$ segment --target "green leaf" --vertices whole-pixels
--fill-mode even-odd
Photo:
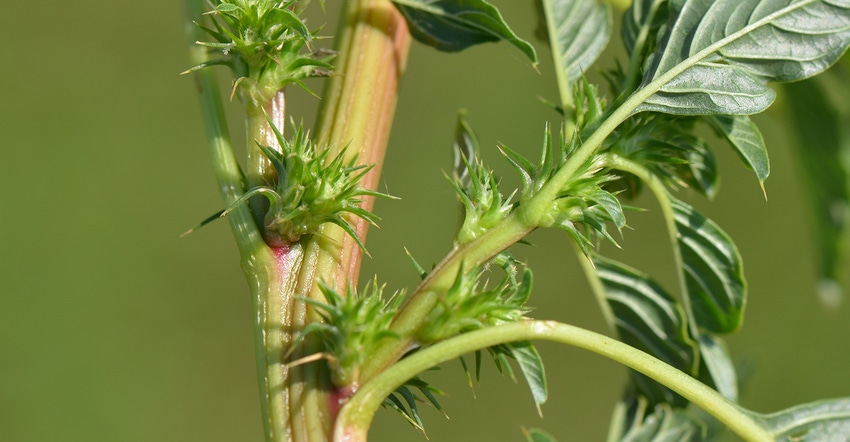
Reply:
[[[621,34],[627,53],[631,53],[636,50],[644,50],[647,42],[652,36],[653,31],[656,31],[664,23],[660,21],[666,19],[666,15],[660,13],[663,6],[668,0],[635,0],[623,16],[622,27]]]
[[[674,169],[677,176],[689,187],[698,191],[710,199],[714,197],[718,191],[719,179],[715,157],[705,141],[700,138],[690,136],[686,148],[682,151],[682,155],[687,162],[684,164],[674,164],[672,168]]]
[[[833,441],[846,440],[850,430],[850,398],[837,399],[820,401],[796,406],[776,413],[762,416],[768,429],[775,434],[777,441],[792,441],[796,442],[809,441]]]
[[[512,355],[516,360],[530,388],[538,413],[542,416],[540,406],[546,402],[548,398],[548,390],[544,367],[542,359],[534,346],[529,341],[520,341],[507,344],[510,350]]]
[[[646,101],[637,107],[637,111],[649,110],[684,115],[729,114],[750,114],[762,111],[772,103],[776,93],[765,85],[767,81],[792,81],[807,78],[824,70],[839,58],[850,43],[850,3],[843,0],[673,0],[669,3],[673,13],[665,34],[644,76],[643,86],[653,93]]]
[[[468,122],[466,118],[466,111],[463,110],[458,113],[458,117],[455,129],[453,145],[453,178],[458,183],[460,188],[466,188],[471,180],[469,166],[474,164],[478,161],[479,143],[478,139]]]
[[[702,423],[684,409],[678,408],[672,408],[667,404],[660,404],[650,408],[646,400],[630,394],[617,405],[611,427],[612,433],[608,438],[609,442],[617,441],[626,442],[685,442],[705,440],[705,429]]]
[[[437,400],[435,395],[443,395],[444,393],[430,384],[424,381],[418,376],[407,381],[384,399],[382,407],[391,409],[397,411],[404,419],[418,430],[425,434],[424,424],[419,413],[417,402],[427,403],[433,406],[448,419],[448,417]],[[420,395],[417,395],[413,389],[417,389]]]
[[[795,152],[799,171],[803,175],[807,197],[813,217],[818,256],[818,265],[821,279],[820,296],[825,305],[834,305],[841,301],[841,287],[836,283],[846,266],[842,268],[842,241],[850,223],[850,163],[846,159],[850,158],[850,115],[839,113],[827,97],[826,93],[837,94],[844,100],[850,100],[850,88],[846,84],[846,76],[837,80],[830,91],[824,90],[820,81],[809,81],[786,85],[786,90],[793,130],[797,135],[795,143],[791,143]]]
[[[742,115],[736,116],[724,115],[705,116],[705,121],[714,128],[719,135],[724,137],[736,151],[744,162],[754,171],[759,182],[763,184],[770,172],[768,153],[763,138],[758,128],[748,116]]]
[[[625,343],[649,353],[663,361],[687,373],[695,375],[698,361],[697,345],[688,335],[686,320],[683,310],[673,298],[656,282],[647,275],[620,263],[594,254],[592,259],[597,275],[603,286],[606,299],[611,308],[619,337]],[[639,373],[632,371],[632,379],[639,392],[650,400],[652,404],[663,403],[677,404],[682,406],[688,402],[665,387]]]
[[[552,49],[557,61],[566,74],[567,83],[571,84],[580,78],[595,61],[608,44],[613,27],[612,12],[609,4],[598,0],[543,0],[544,13],[547,18],[548,31],[555,34],[555,39],[550,34],[550,41],[558,45]]]
[[[412,36],[421,42],[442,51],[453,52],[462,50],[476,44],[506,40],[521,51],[536,65],[537,55],[532,45],[515,35],[505,22],[497,8],[483,0],[392,0],[407,22]]]
[[[631,428],[629,432],[620,440],[624,442],[675,442],[698,441],[703,440],[700,436],[703,428],[681,409],[672,409],[667,406],[657,406],[654,413],[648,416],[639,426]]]
[[[557,442],[557,440],[550,434],[540,429],[534,428],[524,431],[526,438],[527,442]]]
[[[742,322],[746,291],[741,258],[736,247],[729,236],[713,222],[685,203],[670,197],[673,211],[687,290],[693,317],[698,327],[717,333],[729,333],[738,329]]]
[[[725,344],[720,338],[707,334],[702,334],[699,338],[699,345],[701,361],[705,366],[715,388],[725,397],[733,402],[737,402],[738,394],[738,389],[737,374],[735,368],[732,363],[731,358]]]

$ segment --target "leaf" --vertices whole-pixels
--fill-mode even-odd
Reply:
[[[717,194],[719,183],[719,178],[716,161],[712,152],[708,147],[706,142],[700,138],[689,136],[687,138],[689,142],[683,150],[682,155],[687,162],[684,164],[674,164],[673,168],[676,172],[677,176],[684,181],[687,186],[701,193],[711,200]]]
[[[759,182],[763,184],[770,172],[768,153],[762,135],[755,124],[748,116],[742,115],[735,116],[727,115],[714,115],[705,117],[705,121],[716,130],[719,135],[724,137],[736,151],[744,162],[754,171]]]
[[[843,159],[850,158],[850,131],[846,130],[850,122],[850,115],[841,115],[825,96],[827,92],[820,87],[820,82],[808,81],[785,86],[793,129],[797,136],[795,143],[791,143],[795,152],[799,171],[803,175],[808,202],[813,215],[814,226],[813,230],[817,246],[819,271],[821,279],[820,296],[825,305],[834,305],[841,301],[841,288],[835,281],[840,280],[842,257],[842,241],[850,223],[850,163]],[[843,88],[829,92],[840,94],[844,100],[850,99],[850,89],[846,85],[846,76],[835,83]]]
[[[742,322],[746,291],[741,258],[736,247],[729,236],[713,222],[685,203],[670,197],[673,211],[687,290],[693,317],[697,326],[715,333],[729,333],[738,329]]]
[[[469,169],[470,165],[474,164],[478,161],[479,143],[477,137],[471,128],[466,118],[466,111],[463,110],[459,112],[454,134],[453,149],[453,179],[458,183],[461,188],[467,188],[471,179]]]
[[[512,355],[516,360],[527,382],[539,414],[542,416],[542,412],[540,406],[546,402],[548,398],[548,388],[542,359],[534,346],[529,341],[520,341],[507,344],[510,350]]]
[[[620,440],[624,442],[676,442],[699,441],[704,439],[700,437],[702,430],[701,426],[696,422],[685,412],[680,409],[672,409],[668,406],[655,406],[655,412],[647,417],[639,426],[631,428],[629,432]]]
[[[628,394],[624,399],[617,404],[611,426],[612,433],[608,436],[608,441],[635,442],[670,442],[699,441],[704,440],[705,430],[704,425],[695,417],[690,415],[685,409],[677,408],[672,408],[667,404],[661,404],[651,408],[645,399]]]
[[[603,286],[606,298],[611,308],[619,337],[625,343],[649,353],[668,364],[694,376],[698,359],[697,346],[688,335],[686,320],[683,310],[673,298],[657,283],[648,276],[630,267],[595,254],[592,259],[597,275]],[[631,371],[633,381],[640,393],[647,397],[652,404],[667,403],[683,405],[688,402],[665,387],[639,373]]]
[[[775,413],[762,416],[768,428],[776,437],[776,441],[833,441],[846,440],[850,430],[850,398],[841,398],[821,401],[800,405]]]
[[[660,20],[666,19],[666,15],[660,13],[663,6],[668,0],[635,0],[623,16],[622,27],[621,33],[625,48],[627,53],[631,53],[635,50],[643,50],[646,43],[652,31],[656,31],[663,24]]]
[[[532,45],[515,35],[507,25],[496,7],[483,0],[391,0],[407,21],[412,36],[422,43],[447,52],[456,52],[477,44],[502,40],[506,40],[521,51],[536,65],[538,61],[536,53]]]
[[[843,0],[671,0],[671,20],[645,73],[643,87],[654,93],[635,109],[687,115],[728,114],[740,115],[760,112],[772,103],[775,93],[765,85],[767,81],[792,81],[807,78],[824,70],[838,59],[850,43],[850,3]]]
[[[737,374],[725,344],[720,338],[707,334],[702,334],[699,338],[699,345],[701,361],[705,366],[715,388],[726,398],[733,402],[737,402],[738,396],[738,389]]]
[[[595,61],[608,44],[613,27],[612,12],[609,4],[598,0],[542,0],[543,7],[546,18],[548,31],[555,34],[555,39],[550,35],[550,41],[557,44],[553,51],[556,59],[566,74],[567,83],[571,84],[580,78]]]
[[[524,430],[525,435],[527,442],[557,442],[557,440],[550,434],[540,429],[534,428],[528,430]]]
[[[384,399],[382,403],[382,407],[392,409],[398,412],[404,419],[418,430],[425,434],[424,424],[419,413],[417,402],[426,402],[433,406],[447,418],[448,418],[434,395],[443,395],[444,393],[423,380],[417,376],[407,381]],[[417,389],[424,399],[420,397],[409,387]]]

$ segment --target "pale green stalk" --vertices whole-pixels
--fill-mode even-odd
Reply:
[[[689,330],[692,336],[697,337],[701,334],[698,328],[696,320],[693,315],[693,311],[684,273],[683,261],[678,241],[678,232],[670,198],[667,189],[657,176],[640,164],[619,156],[609,154],[604,157],[606,166],[632,174],[646,184],[656,198],[661,209],[676,264],[679,288],[684,309],[688,314]]]
[[[748,414],[714,390],[696,380],[690,376],[644,352],[600,334],[573,326],[552,321],[526,321],[487,328],[463,334],[423,349],[398,362],[377,376],[361,388],[341,410],[334,432],[334,441],[356,442],[365,441],[371,420],[385,398],[412,377],[439,364],[459,357],[465,354],[500,344],[529,340],[546,340],[583,348],[623,364],[667,386],[706,411],[747,441],[773,441],[773,436]]]
[[[248,280],[255,314],[253,321],[258,383],[260,392],[264,432],[267,441],[286,441],[287,402],[284,393],[278,389],[284,375],[280,367],[282,356],[282,319],[279,315],[286,301],[281,272],[285,270],[279,267],[271,250],[267,247],[248,207],[242,205],[230,212],[227,219],[232,230],[240,253],[243,270]],[[216,179],[225,206],[231,206],[244,194],[245,184],[232,148],[219,89],[214,71],[208,68],[195,71],[194,75],[200,95],[201,107]],[[202,32],[191,21],[200,18],[204,11],[203,2],[199,0],[187,1],[188,17],[186,29],[190,44],[190,59],[193,64],[198,65],[208,60],[205,49],[193,43],[203,38]]]

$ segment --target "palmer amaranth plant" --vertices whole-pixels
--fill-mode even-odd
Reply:
[[[497,8],[483,0],[351,0],[344,2],[333,51],[318,45],[328,32],[308,28],[302,17],[308,0],[189,0],[191,56],[216,177],[225,207],[206,221],[224,217],[233,231],[253,298],[257,371],[266,441],[365,441],[374,414],[381,406],[395,410],[415,426],[422,427],[417,402],[439,407],[438,392],[421,374],[434,366],[467,354],[490,355],[502,371],[518,366],[538,407],[548,399],[543,363],[532,342],[546,340],[584,348],[628,366],[632,372],[608,432],[612,441],[708,440],[732,432],[749,441],[850,439],[850,397],[809,403],[765,416],[737,405],[737,376],[722,337],[740,328],[747,297],[741,258],[731,238],[718,225],[671,192],[682,187],[711,198],[717,190],[717,168],[713,153],[697,128],[710,127],[734,150],[762,183],[770,174],[764,139],[749,116],[764,111],[777,95],[768,82],[793,82],[817,75],[838,62],[850,43],[850,0],[637,0],[633,1],[541,0],[537,5],[556,69],[559,96],[543,132],[539,160],[530,160],[504,145],[498,148],[522,180],[520,189],[505,189],[480,157],[477,139],[461,112],[454,137],[455,171],[450,179],[464,211],[451,249],[430,271],[411,260],[422,279],[413,291],[388,294],[376,278],[356,289],[366,228],[380,219],[372,212],[379,176],[411,36],[442,51],[459,51],[478,43],[505,40],[537,66],[536,49],[511,30]],[[509,251],[535,229],[561,229],[572,239],[611,336],[528,315],[532,272]],[[804,106],[828,107],[816,83],[802,82],[789,89],[788,98],[800,113],[801,135],[829,139],[802,169],[810,171],[813,207],[831,206],[831,214],[816,216],[825,286],[837,290],[839,240],[847,213],[847,180],[836,145],[843,134],[835,112],[814,119]],[[599,254],[599,244],[628,233],[625,201],[644,189],[658,200],[674,257],[679,286],[666,288],[644,272]],[[306,78],[326,77],[317,124],[311,131],[287,121],[285,91],[290,83],[307,89]],[[226,65],[235,76],[228,94],[245,106],[247,159],[240,165],[234,154],[215,73]],[[615,14],[619,17],[627,58],[603,74],[607,84],[602,90],[584,77],[611,38]],[[529,441],[554,440],[542,430],[530,430]]]

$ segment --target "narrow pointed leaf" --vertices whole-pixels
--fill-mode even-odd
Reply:
[[[453,178],[457,182],[459,187],[464,188],[470,183],[470,177],[469,166],[476,163],[479,149],[479,143],[477,138],[467,121],[465,112],[459,112],[455,129],[453,147],[453,168],[454,174]]]
[[[763,416],[767,428],[776,435],[776,441],[801,442],[830,441],[846,440],[850,430],[850,398],[837,399],[820,401],[801,405],[776,413]]]
[[[729,333],[738,329],[742,323],[746,291],[741,258],[736,247],[729,236],[713,222],[685,203],[671,198],[680,249],[685,280],[692,311],[692,315],[698,327],[717,333]]]
[[[558,51],[555,55],[566,75],[567,82],[571,84],[580,78],[596,60],[607,45],[613,28],[612,14],[611,7],[608,3],[597,0],[543,0],[542,3],[547,20],[551,25],[547,27],[549,32],[555,34],[555,39],[550,34],[550,41],[558,44],[551,50]]]
[[[842,240],[850,225],[850,164],[847,160],[850,156],[850,115],[839,113],[827,98],[820,82],[807,81],[788,85],[786,89],[793,128],[797,135],[792,147],[796,154],[798,169],[804,178],[806,197],[813,215],[815,237],[817,246],[818,264],[821,279],[820,296],[825,305],[834,305],[841,301],[841,290],[836,281],[840,280],[842,271],[848,267],[842,267]],[[850,90],[844,77],[837,82],[844,87],[830,92],[841,94],[843,100],[850,100]]]
[[[462,50],[476,44],[506,40],[525,54],[536,65],[537,57],[533,46],[513,33],[495,7],[483,0],[392,0],[407,21],[411,34],[419,41],[442,51],[453,52]]]
[[[705,117],[707,122],[716,130],[719,135],[723,136],[736,151],[744,162],[753,170],[760,183],[764,183],[770,172],[768,153],[762,135],[756,125],[748,116],[742,115],[735,116],[727,115],[714,115]]]
[[[622,341],[634,347],[645,351],[665,362],[687,373],[695,374],[697,359],[697,345],[689,338],[684,312],[674,299],[657,283],[647,275],[620,263],[594,254],[592,259],[614,317],[618,335]],[[665,387],[632,370],[632,378],[639,392],[648,398],[652,404],[665,403],[684,405],[686,401]]]
[[[512,355],[516,360],[527,382],[539,414],[541,414],[540,406],[546,402],[548,398],[548,388],[542,359],[534,346],[529,341],[522,341],[509,344],[508,345]]]
[[[729,114],[740,115],[760,112],[772,103],[775,93],[765,85],[767,81],[791,81],[803,79],[819,73],[835,62],[845,51],[850,43],[850,1],[838,0],[671,0],[671,19],[644,77],[643,86],[653,93],[637,110],[650,110],[684,115]]]

